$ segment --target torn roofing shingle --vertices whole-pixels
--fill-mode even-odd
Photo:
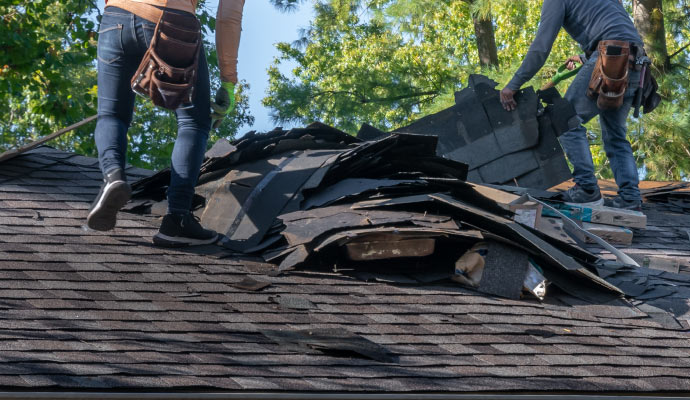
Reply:
[[[562,132],[563,124],[567,125],[577,119],[572,106],[560,97],[557,91],[536,92],[531,88],[523,89],[516,94],[518,109],[512,112],[505,111],[500,104],[499,91],[495,89],[497,83],[481,75],[470,75],[467,88],[455,93],[455,106],[427,116],[395,131],[436,136],[440,138],[437,153],[447,158],[469,164],[469,181],[487,183],[516,185],[546,189],[567,180],[571,176],[561,148],[556,139]],[[362,135],[371,135],[370,130],[363,127]],[[547,100],[546,110],[541,104],[542,100]]]
[[[277,216],[297,191],[335,152],[327,150],[310,150],[301,152],[290,153],[270,159],[256,161],[228,173],[209,200],[201,219],[205,226],[227,236],[226,246],[234,250],[240,251],[251,248],[259,244]]]
[[[86,390],[127,391],[140,390],[263,391],[479,392],[530,391],[661,392],[690,390],[690,344],[683,305],[649,300],[655,308],[640,307],[640,312],[618,304],[586,305],[576,299],[555,297],[543,302],[490,297],[449,284],[392,285],[376,278],[366,282],[339,273],[308,271],[282,276],[270,276],[272,267],[251,258],[217,257],[202,251],[152,248],[149,237],[157,231],[157,220],[121,212],[116,230],[104,234],[81,228],[94,193],[80,193],[70,181],[58,176],[24,182],[2,175],[5,165],[57,172],[64,166],[65,153],[41,160],[41,154],[33,154],[29,165],[20,157],[0,166],[0,196],[26,194],[31,200],[0,206],[0,321],[0,361],[3,365],[0,383],[6,390]],[[388,364],[342,352],[321,351],[318,344],[309,352],[283,345],[263,335],[267,331],[299,332],[304,331],[345,331],[369,341],[398,359]],[[690,229],[690,219],[645,205],[652,231],[663,233],[669,242],[641,242],[636,238],[630,251],[690,257],[690,249],[668,250],[668,245],[682,246],[681,229]],[[646,315],[657,310],[675,309],[683,328],[670,329]],[[315,306],[309,309],[286,309],[268,299],[277,296],[302,298]],[[260,291],[248,291],[242,281],[248,278],[271,284]],[[49,195],[68,190],[80,199],[56,200]],[[69,172],[97,172],[94,163]],[[83,186],[99,188],[99,180],[92,176]]]

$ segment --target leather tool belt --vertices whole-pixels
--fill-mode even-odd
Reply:
[[[155,105],[172,110],[182,107],[193,107],[192,103],[197,76],[199,55],[201,47],[201,34],[200,23],[194,15],[187,13],[178,13],[161,10],[161,14],[155,29],[152,41],[131,81],[132,90],[138,94],[151,99]]]
[[[599,56],[594,67],[587,91],[588,98],[597,99],[597,105],[600,110],[611,110],[619,108],[623,103],[625,92],[628,86],[629,72],[630,67],[634,62],[634,56],[631,54],[630,43],[625,41],[609,40],[601,40],[598,45]]]

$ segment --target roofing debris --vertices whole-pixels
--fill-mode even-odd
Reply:
[[[334,129],[318,125],[309,128],[273,134],[269,141],[257,134],[231,146],[219,144],[230,150],[222,157],[209,157],[203,166],[201,191],[212,193],[201,217],[203,224],[224,234],[222,245],[237,252],[262,254],[266,260],[278,264],[281,272],[309,265],[333,265],[332,260],[338,260],[341,269],[347,265],[366,264],[358,269],[376,269],[383,260],[402,259],[407,264],[445,269],[447,279],[453,275],[455,262],[476,243],[486,241],[491,248],[479,290],[512,298],[518,298],[529,267],[528,256],[540,267],[548,280],[571,294],[599,301],[616,297],[617,289],[594,275],[593,263],[597,258],[580,251],[554,247],[538,232],[529,230],[510,219],[511,213],[464,181],[468,166],[436,156],[437,137],[397,133],[375,141],[355,143],[345,148],[345,134],[334,134]],[[159,182],[163,173],[133,185],[137,193],[157,192],[150,182]],[[520,269],[505,261],[520,253],[524,261]],[[599,290],[581,291],[581,285],[591,285]],[[308,148],[310,143],[320,143],[318,150]],[[210,154],[223,154],[217,147]],[[335,149],[326,149],[329,140]],[[215,182],[206,179],[210,175],[216,178]],[[278,155],[271,149],[282,149]]]
[[[470,75],[468,87],[455,94],[456,105],[435,114],[429,115],[395,132],[431,135],[439,137],[437,155],[468,164],[469,170],[467,181],[478,183],[507,184],[538,189],[547,189],[569,179],[571,174],[557,137],[579,123],[574,109],[554,88],[544,91],[535,92],[531,87],[519,91],[516,95],[518,107],[516,113],[503,110],[499,100],[499,91],[495,89],[497,83],[481,75]],[[369,126],[363,126],[357,137],[369,140],[380,137],[386,134]]]
[[[316,123],[305,128],[286,130],[278,129],[266,134],[250,133],[234,143],[219,141],[208,153],[201,172],[198,192],[206,197],[206,206],[199,211],[203,225],[224,234],[222,245],[235,252],[259,254],[283,272],[310,265],[342,270],[398,272],[402,269],[435,271],[439,279],[466,280],[481,292],[518,299],[524,291],[544,299],[548,282],[573,295],[591,301],[608,301],[624,293],[596,275],[598,257],[540,231],[535,218],[543,213],[533,210],[534,221],[526,226],[513,220],[517,207],[504,204],[511,194],[465,182],[470,168],[466,164],[439,156],[438,148],[449,150],[446,141],[455,135],[441,136],[395,133],[370,141],[361,141],[324,124]],[[536,93],[523,91],[523,105],[517,113],[504,113],[497,105],[495,84],[480,76],[472,76],[469,88],[458,94],[458,98],[470,98],[481,101],[465,100],[483,111],[457,113],[468,131],[474,132],[470,118],[486,120],[485,136],[502,145],[501,151],[534,155],[540,139],[537,118],[552,113],[539,108]],[[132,185],[139,208],[156,194],[162,200],[170,171],[163,171]],[[457,265],[478,245],[483,246],[481,268],[464,270]],[[502,154],[488,161],[504,162]],[[518,214],[524,224],[526,207]],[[503,139],[521,137],[511,143]]]
[[[504,200],[509,202],[510,209],[516,213],[516,220],[529,225],[560,240],[564,240],[570,242],[574,239],[582,243],[598,243],[599,238],[609,243],[619,245],[631,245],[634,233],[633,229],[645,230],[647,222],[647,216],[642,212],[614,208],[603,206],[586,206],[564,203],[559,200],[559,192],[545,192],[505,186],[493,186],[503,190],[513,192],[513,197],[507,195]],[[537,209],[535,204],[527,205],[513,203],[521,197],[518,195],[531,196],[544,202],[545,208],[539,205]],[[564,224],[563,218],[567,218],[576,224]]]
[[[678,290],[670,290],[660,283],[629,272],[638,266],[635,260],[607,243],[631,244],[634,229],[645,229],[645,214],[602,207],[577,207],[558,202],[558,193],[516,187],[481,185],[468,182],[475,173],[482,177],[506,175],[491,181],[502,183],[533,182],[539,174],[540,185],[562,182],[545,163],[565,163],[556,136],[572,124],[571,111],[553,91],[538,95],[530,90],[522,90],[517,113],[505,113],[499,105],[495,83],[482,76],[472,76],[469,87],[458,93],[456,106],[400,130],[416,133],[394,132],[386,135],[364,125],[359,137],[378,137],[367,142],[320,123],[292,130],[277,129],[265,134],[251,133],[234,142],[220,141],[208,152],[200,175],[198,193],[206,199],[204,207],[197,210],[204,225],[225,235],[219,244],[238,254],[255,254],[276,265],[279,273],[305,268],[330,269],[362,279],[411,284],[453,280],[483,293],[517,300],[526,295],[544,299],[552,286],[585,301],[602,304],[625,295],[642,299],[687,295],[681,280],[673,281]],[[162,200],[170,171],[163,171],[132,185],[137,201],[131,208],[155,207],[152,199]],[[596,242],[615,255],[618,261],[614,264],[582,248]],[[287,309],[309,309],[300,299],[277,296],[271,301]],[[524,156],[534,160],[534,170],[514,169],[511,159],[525,166]],[[493,167],[502,170],[490,176]]]
[[[685,212],[690,212],[690,183],[686,182],[681,183],[669,184],[660,187],[641,190],[641,194],[645,200],[645,201],[659,203],[666,203],[672,211]]]

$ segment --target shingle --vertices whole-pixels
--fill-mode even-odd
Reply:
[[[245,377],[232,377],[232,379],[235,383],[239,385],[241,389],[248,390],[277,390],[281,389],[281,386],[275,383],[273,383],[265,379]]]
[[[492,347],[507,354],[539,354],[536,350],[528,346],[521,344],[493,344]]]

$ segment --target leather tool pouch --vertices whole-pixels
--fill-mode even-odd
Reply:
[[[653,111],[660,104],[661,100],[661,96],[657,93],[658,89],[658,84],[652,73],[648,68],[642,88],[637,90],[643,90],[642,95],[642,99],[643,113],[647,114]]]
[[[140,95],[150,98],[155,105],[172,110],[176,109],[183,105],[191,105],[193,98],[197,75],[199,55],[201,47],[201,39],[200,24],[195,16],[187,13],[175,13],[164,11],[156,27],[152,41],[131,81],[132,90]]]
[[[597,100],[597,105],[600,110],[610,110],[619,108],[623,103],[625,92],[628,86],[629,69],[630,61],[630,47],[629,43],[624,41],[604,40],[599,42],[598,48],[599,52],[599,56],[594,67],[587,91],[587,95],[591,98]]]

